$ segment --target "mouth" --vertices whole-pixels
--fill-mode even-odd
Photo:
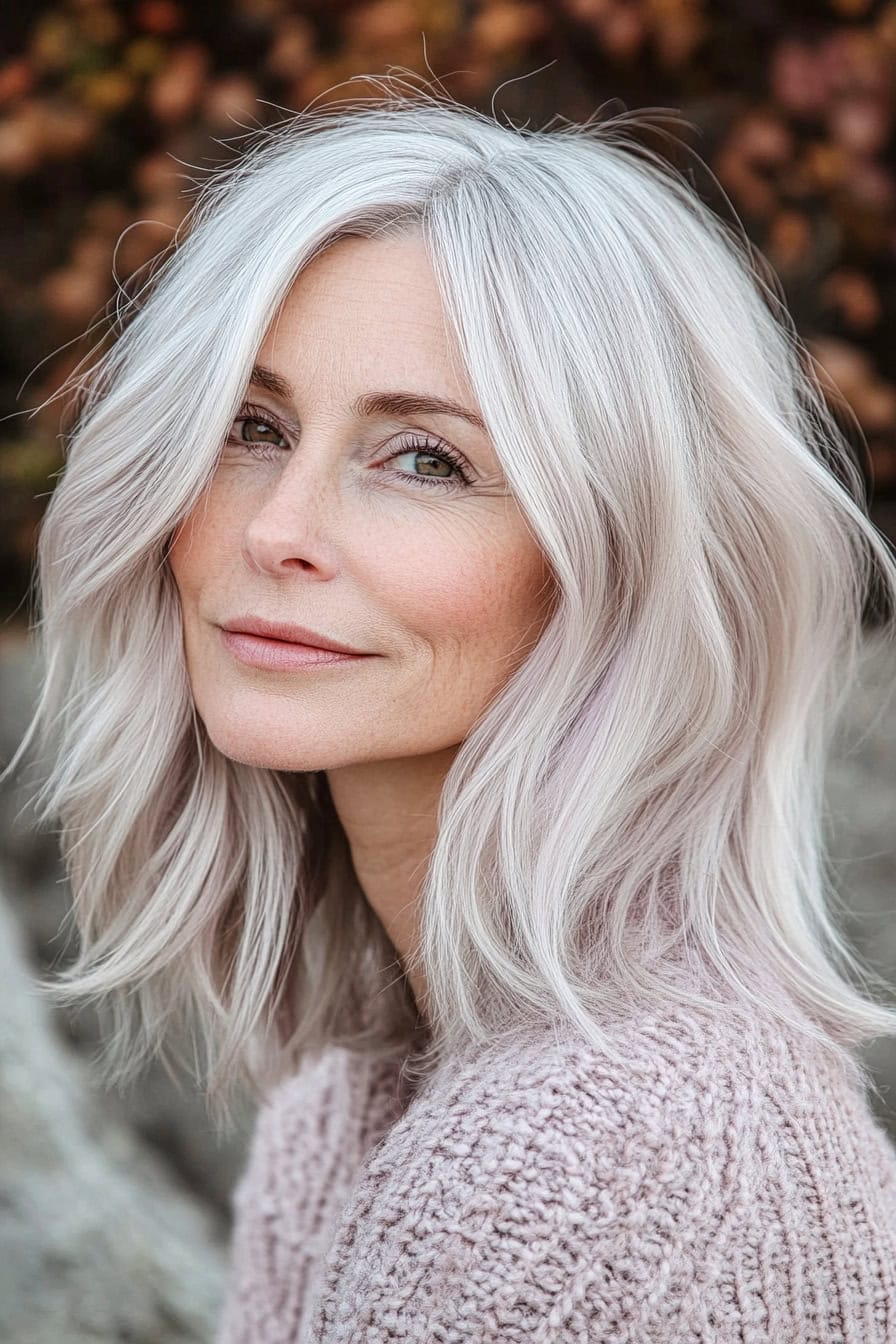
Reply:
[[[350,652],[259,634],[249,631],[221,627],[221,638],[225,647],[237,661],[245,665],[266,670],[280,670],[287,671],[349,665],[357,663],[372,655]]]

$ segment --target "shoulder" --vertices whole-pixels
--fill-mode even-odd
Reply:
[[[416,1338],[412,1317],[394,1316],[394,1303],[414,1303],[415,1318],[434,1330],[461,1308],[470,1330],[457,1338],[481,1341],[529,1337],[524,1324],[551,1320],[567,1332],[531,1338],[587,1339],[589,1327],[626,1324],[637,1330],[702,1328],[718,1340],[740,1337],[723,1331],[736,1266],[763,1301],[782,1303],[778,1337],[798,1337],[802,1311],[821,1311],[832,1284],[813,1267],[812,1232],[832,1248],[832,1262],[858,1248],[856,1228],[835,1224],[838,1193],[819,1168],[841,1149],[847,1161],[839,1175],[847,1184],[864,1176],[838,1100],[849,1092],[848,1082],[794,1037],[761,1018],[740,1027],[680,1011],[643,1017],[616,1031],[617,1059],[609,1059],[589,1043],[541,1032],[514,1043],[469,1052],[438,1072],[373,1152],[345,1210],[328,1258],[318,1328],[327,1342],[352,1338],[342,1303],[369,1304],[365,1324],[401,1319],[404,1333],[369,1335],[369,1339]],[[874,1174],[858,1221],[867,1223],[869,1243],[861,1248],[872,1276],[896,1233],[891,1195],[889,1216],[874,1201]],[[802,1304],[791,1295],[791,1255],[804,1249],[807,1275],[817,1277]]]
[[[281,1206],[287,1203],[293,1214],[308,1197],[317,1172],[330,1160],[330,1186],[346,1186],[368,1149],[391,1127],[400,1112],[397,1085],[397,1063],[358,1056],[340,1047],[331,1046],[304,1058],[299,1067],[270,1090],[258,1107],[252,1127],[245,1164],[233,1196],[234,1210],[239,1214],[266,1189],[276,1193]],[[334,1179],[337,1164],[340,1180]]]
[[[738,1023],[673,1007],[615,1025],[609,1034],[613,1055],[575,1034],[540,1027],[486,1047],[472,1047],[439,1069],[397,1124],[395,1141],[412,1131],[419,1145],[459,1156],[465,1146],[484,1161],[493,1147],[505,1153],[507,1141],[567,1166],[580,1161],[584,1169],[603,1162],[611,1144],[613,1156],[633,1145],[662,1152],[685,1130],[691,1145],[703,1135],[709,1143],[717,1129],[769,1100],[783,1095],[796,1109],[822,1091],[847,1083],[832,1064],[797,1032],[758,1015]],[[388,1145],[373,1157],[371,1170],[386,1169],[391,1157]]]
[[[228,1289],[217,1337],[220,1341],[268,1340],[304,1337],[304,1326],[313,1277],[325,1253],[338,1218],[366,1152],[394,1122],[397,1102],[393,1065],[330,1046],[315,1055],[306,1056],[295,1072],[271,1089],[257,1111],[244,1168],[232,1194],[234,1221]]]

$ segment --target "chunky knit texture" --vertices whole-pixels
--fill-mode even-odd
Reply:
[[[377,1063],[332,1047],[272,1091],[257,1117],[245,1171],[237,1187],[230,1282],[216,1344],[379,1344],[388,1340],[449,1344],[886,1344],[896,1344],[896,1148],[872,1110],[858,1074],[762,1014],[744,1029],[684,1009],[645,1016],[618,1030],[625,1066],[607,1064],[587,1045],[534,1030],[521,1046],[472,1049],[431,1074],[415,1095],[406,1095],[397,1063]]]

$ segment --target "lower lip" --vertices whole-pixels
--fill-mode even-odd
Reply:
[[[267,669],[288,670],[357,662],[370,655],[362,654],[347,654],[310,646],[239,632],[221,629],[224,644],[239,661],[247,665]]]

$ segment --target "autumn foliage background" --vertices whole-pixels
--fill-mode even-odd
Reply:
[[[14,6],[8,0],[0,24],[0,573],[9,619],[24,621],[35,531],[62,459],[59,387],[98,340],[107,339],[118,284],[128,291],[171,240],[205,171],[232,155],[242,133],[315,103],[378,92],[361,77],[399,67],[439,81],[459,101],[538,127],[557,115],[582,120],[602,106],[678,109],[688,143],[712,171],[697,187],[724,213],[728,202],[776,271],[793,314],[866,474],[873,517],[891,539],[896,535],[896,260],[896,4],[857,0],[715,0],[251,0],[140,0],[136,3],[81,0]]]

